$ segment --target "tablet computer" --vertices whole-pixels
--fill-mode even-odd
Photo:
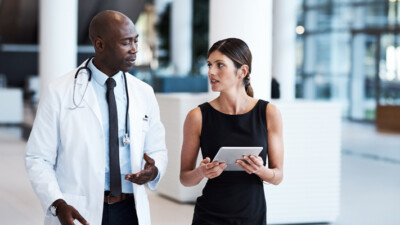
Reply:
[[[262,150],[264,148],[262,147],[221,147],[214,158],[213,161],[223,162],[227,164],[227,167],[224,169],[227,171],[238,171],[243,170],[242,168],[236,165],[236,161],[237,159],[241,159],[244,155],[253,155],[258,156]]]

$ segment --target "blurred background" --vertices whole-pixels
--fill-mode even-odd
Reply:
[[[200,195],[204,182],[193,188],[184,188],[178,180],[183,122],[188,111],[205,101],[211,100],[216,95],[209,92],[206,60],[208,48],[217,40],[236,36],[247,42],[253,55],[252,85],[255,91],[255,97],[270,101],[278,106],[283,115],[285,154],[285,179],[280,186],[265,185],[269,224],[317,224],[322,223],[346,225],[400,225],[400,0],[394,0],[133,0],[0,0],[0,210],[1,224],[42,224],[44,215],[25,172],[23,154],[35,116],[40,96],[48,82],[80,65],[85,59],[94,54],[88,35],[89,22],[100,10],[111,9],[121,11],[133,20],[140,36],[136,65],[130,73],[154,87],[160,106],[161,118],[166,128],[166,139],[170,157],[168,171],[158,190],[149,194],[153,224],[191,224],[195,198]]]

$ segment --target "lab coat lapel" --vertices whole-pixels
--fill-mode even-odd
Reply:
[[[142,120],[141,116],[142,112],[142,107],[138,98],[140,94],[137,89],[135,82],[132,78],[130,74],[126,73],[127,84],[128,88],[129,100],[129,120],[130,130],[131,142],[130,146],[131,154],[131,164],[132,172],[135,173],[141,170],[141,160],[143,157],[143,150],[142,129],[141,131],[142,124]]]
[[[96,95],[94,89],[92,85],[93,80],[88,83],[88,79],[89,77],[87,71],[87,70],[82,69],[79,74],[77,78],[76,89],[77,97],[75,97],[75,102],[78,104],[81,100],[83,97],[82,105],[87,106],[92,110],[102,127],[102,125],[101,114]],[[83,67],[86,62],[86,61],[79,67]]]

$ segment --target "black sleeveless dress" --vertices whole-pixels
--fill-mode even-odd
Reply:
[[[198,197],[196,202],[192,224],[195,225],[266,225],[266,204],[262,180],[255,174],[248,174],[243,171],[225,171],[218,177],[208,180],[202,192],[202,196]],[[200,145],[203,158],[208,157],[212,160],[221,146],[262,146],[263,150],[260,154],[264,161],[264,166],[266,160],[267,150],[266,107],[268,102],[259,100],[253,109],[245,114],[235,115],[230,115],[222,113],[213,108],[208,102],[204,103],[199,106],[202,113],[202,127],[200,141]]]

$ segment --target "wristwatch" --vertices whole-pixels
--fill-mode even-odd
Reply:
[[[53,216],[57,216],[56,212],[57,208],[57,206],[51,205],[50,210],[50,211]]]
[[[53,203],[50,207],[50,211],[53,216],[57,216],[57,209],[60,204],[64,203],[66,202],[62,199],[59,199],[54,202]]]

